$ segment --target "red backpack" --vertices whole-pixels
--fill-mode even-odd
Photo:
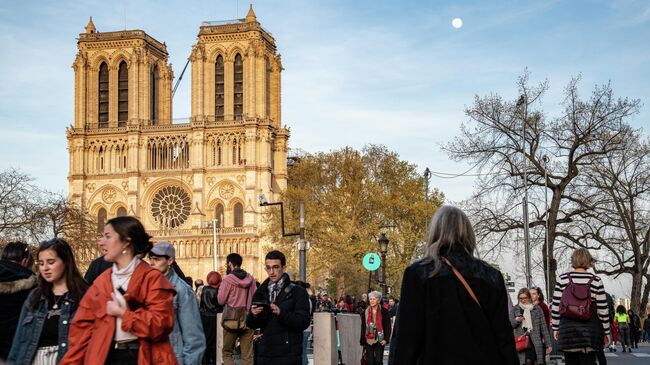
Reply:
[[[591,292],[590,287],[593,277],[585,284],[576,284],[573,281],[569,273],[569,282],[563,292],[560,303],[559,310],[560,316],[566,318],[586,321],[590,319],[592,315],[594,304],[591,298]]]

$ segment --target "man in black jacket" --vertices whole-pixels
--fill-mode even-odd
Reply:
[[[310,308],[308,295],[305,289],[291,282],[285,271],[286,261],[284,254],[279,251],[270,251],[265,258],[265,268],[269,276],[256,291],[253,297],[251,309],[247,317],[246,323],[249,328],[254,329],[260,328],[262,333],[257,349],[257,365],[302,365],[302,353],[303,331],[310,325]]]
[[[37,276],[29,269],[33,263],[33,259],[27,244],[20,242],[11,242],[6,245],[2,253],[0,264],[0,302],[2,306],[2,310],[0,310],[0,362],[5,361],[10,350],[23,304],[31,290],[37,285]]]

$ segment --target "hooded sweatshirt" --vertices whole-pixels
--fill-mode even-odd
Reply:
[[[220,286],[218,294],[218,300],[219,304],[231,306],[231,308],[238,307],[243,307],[250,308],[256,288],[254,278],[240,267],[234,270],[224,278]]]

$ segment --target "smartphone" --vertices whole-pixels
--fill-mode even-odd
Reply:
[[[253,300],[252,305],[259,307],[263,307],[266,311],[266,309],[270,309],[270,304],[268,302],[262,301],[254,301]]]

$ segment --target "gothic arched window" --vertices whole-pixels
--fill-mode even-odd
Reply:
[[[215,208],[215,218],[217,222],[216,228],[222,228],[223,226],[224,212],[224,206],[221,204],[217,204],[217,206]]]
[[[107,218],[107,212],[105,208],[100,208],[97,214],[98,232],[103,232],[104,226],[106,222]]]
[[[109,101],[109,74],[108,67],[106,63],[102,62],[99,68],[98,83],[98,128],[108,128]]]
[[[154,125],[158,124],[158,114],[159,84],[159,74],[157,65],[154,65],[152,69],[150,79],[151,77],[150,98],[150,116],[151,124]]]
[[[126,62],[122,61],[119,66],[118,75],[118,126],[125,126],[128,119],[128,68]]]
[[[223,58],[220,54],[216,59],[215,68],[215,114],[216,120],[223,120],[224,114],[224,65]]]
[[[243,205],[240,203],[236,203],[233,208],[234,222],[233,226],[236,227],[243,227]]]
[[[234,65],[234,82],[233,86],[234,92],[234,102],[233,109],[235,120],[240,120],[243,116],[243,102],[244,96],[243,81],[244,79],[243,60],[240,54],[237,54],[235,58]]]
[[[115,214],[119,217],[122,216],[126,216],[127,214],[126,208],[122,207],[119,207],[117,211],[117,214]]]

